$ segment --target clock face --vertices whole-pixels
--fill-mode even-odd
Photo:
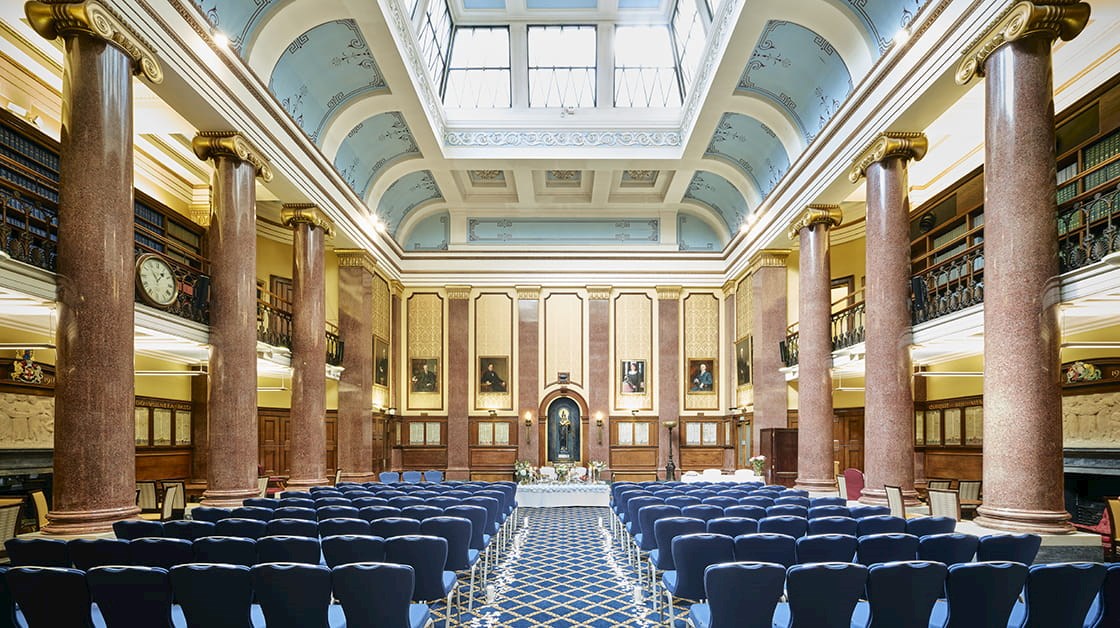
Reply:
[[[178,295],[177,283],[173,271],[166,261],[155,255],[143,256],[138,262],[137,269],[137,278],[142,296],[153,305],[165,307],[175,302]]]

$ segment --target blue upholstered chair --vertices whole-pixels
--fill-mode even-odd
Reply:
[[[949,566],[945,587],[947,600],[935,605],[929,624],[930,628],[981,628],[991,626],[1007,626],[1013,608],[1026,580],[1028,569],[1024,564],[1015,562],[974,562]]]
[[[279,496],[281,500],[289,498],[309,499],[313,499],[313,493],[309,491],[283,491]]]
[[[703,533],[677,536],[671,541],[671,549],[676,569],[663,573],[661,582],[665,592],[670,626],[675,626],[675,601],[679,599],[697,603],[706,597],[704,585],[704,572],[709,565],[735,561],[734,539],[724,535]]]
[[[803,507],[807,509],[810,507],[810,499],[807,497],[796,495],[790,495],[786,496],[780,496],[774,500],[774,506],[790,505],[794,505]]]
[[[697,534],[706,532],[706,522],[702,520],[683,517],[669,517],[657,520],[654,525],[654,536],[657,547],[649,552],[651,567],[651,573],[655,582],[658,572],[675,570],[675,566],[671,549],[673,539],[679,536],[687,534]]]
[[[1084,628],[1108,628],[1120,626],[1120,563],[1106,564],[1106,574],[1099,593],[1086,617]]]
[[[808,518],[813,519],[825,517],[850,517],[850,511],[846,506],[832,505],[824,505],[818,506],[810,507],[808,511]]]
[[[395,496],[389,498],[389,505],[401,509],[410,506],[421,505],[425,504],[423,498],[407,495]]]
[[[348,507],[353,505],[350,498],[342,496],[323,496],[317,495],[313,501],[317,510],[324,507],[331,506],[344,506]]]
[[[444,474],[443,471],[437,470],[428,470],[423,472],[423,479],[425,482],[434,483],[442,482],[444,478]]]
[[[906,521],[904,518],[887,515],[872,515],[861,518],[857,516],[857,536],[865,536],[874,534],[895,533],[905,533],[906,529]]]
[[[315,500],[311,498],[293,497],[288,498],[283,498],[279,500],[278,508],[302,508],[314,510],[316,506]]]
[[[165,536],[163,522],[138,519],[127,519],[114,522],[112,526],[114,534],[117,538],[121,539],[130,540],[138,538],[153,537],[161,537]]]
[[[382,483],[395,483],[400,481],[400,473],[393,471],[383,471],[378,474],[379,481]]]
[[[173,594],[184,615],[188,628],[246,628],[251,625],[251,615],[253,596],[251,569],[247,566],[227,564],[209,564],[193,563],[173,568],[170,573]]]
[[[321,521],[328,519],[351,518],[360,518],[360,513],[359,509],[349,505],[329,505],[316,508],[316,520]]]
[[[808,521],[806,518],[792,515],[779,515],[777,516],[768,516],[759,520],[759,532],[764,533],[769,533],[784,534],[795,538],[806,535],[808,528]]]
[[[993,534],[979,537],[977,553],[977,561],[1011,561],[1031,565],[1034,561],[1041,544],[1041,537],[1035,534]]]
[[[714,504],[708,504],[702,503],[700,504],[687,506],[681,509],[681,516],[698,519],[706,521],[724,516],[724,509]]]
[[[800,537],[796,541],[796,557],[799,564],[822,562],[851,562],[855,556],[858,541],[854,536],[838,534],[824,534]]]
[[[191,541],[207,536],[214,535],[215,524],[207,521],[183,520],[173,520],[164,522],[164,533],[165,537],[183,539]]]
[[[778,491],[780,497],[797,496],[809,498],[809,493],[807,490],[803,489],[788,488],[780,485],[767,485],[765,488]]]
[[[372,521],[378,519],[390,517],[400,517],[400,508],[390,506],[386,504],[380,505],[375,505],[365,506],[359,509],[359,517],[368,521]]]
[[[327,565],[332,569],[345,564],[361,562],[384,562],[385,552],[384,548],[385,540],[381,537],[369,535],[336,535],[321,538],[321,548]]]
[[[243,506],[232,509],[229,517],[245,519],[254,519],[267,522],[273,518],[275,509],[270,508],[247,506]]]
[[[407,506],[401,509],[401,516],[407,518],[415,519],[421,521],[430,518],[443,516],[443,510],[438,507],[426,504],[420,504]]]
[[[766,516],[766,512],[765,507],[753,505],[741,505],[731,506],[724,509],[724,516],[729,517],[740,517],[760,520]]]
[[[419,534],[420,530],[420,521],[415,519],[400,517],[389,517],[370,521],[370,534],[387,539],[398,536],[413,535]]]
[[[847,507],[847,502],[846,498],[837,496],[824,496],[822,497],[816,497],[810,498],[810,508],[824,506],[829,506],[829,505]]]
[[[701,500],[701,504],[709,504],[718,506],[724,509],[730,506],[734,506],[738,505],[737,498],[723,495],[718,495],[711,497],[707,497]]]
[[[754,563],[732,562],[712,565],[706,568],[704,576],[707,603],[693,604],[689,611],[689,621],[694,628],[770,628],[774,610],[783,592],[786,570],[782,565],[770,563]]]
[[[858,519],[875,516],[890,515],[890,510],[888,506],[868,505],[857,505],[848,507],[852,517]]]
[[[6,577],[9,567],[7,566],[0,566],[0,628],[16,628],[23,625],[17,621],[15,603],[9,586]]]
[[[775,503],[775,505],[771,506],[766,509],[768,517],[787,516],[798,517],[804,519],[808,519],[808,508],[804,506],[792,504],[781,504]]]
[[[733,538],[745,534],[752,534],[758,532],[758,521],[754,519],[750,518],[730,516],[724,516],[707,521],[707,532],[715,534],[722,534]]]
[[[473,599],[475,590],[476,568],[481,555],[479,550],[470,548],[473,526],[471,520],[458,517],[440,516],[426,519],[421,522],[421,534],[439,537],[447,540],[447,557],[443,570],[459,573],[469,573],[468,594],[468,608],[473,611]]]
[[[243,506],[252,507],[261,507],[274,510],[280,506],[280,501],[278,498],[258,497],[245,499],[243,502]]]
[[[1008,625],[1026,628],[1082,628],[1088,612],[1105,579],[1107,569],[1102,563],[1070,563],[1038,564],[1029,567],[1025,591],[1021,601],[1016,603]]]
[[[371,535],[370,523],[364,519],[356,518],[339,518],[322,520],[318,524],[318,535],[322,537],[341,535]]]
[[[388,499],[378,496],[371,495],[368,496],[354,497],[351,502],[352,505],[360,510],[363,508],[373,506],[388,506]]]
[[[418,483],[422,481],[423,477],[421,471],[404,471],[401,476],[401,480],[404,482],[413,483]]]
[[[89,539],[82,539],[69,540],[68,547],[68,553],[74,567],[83,571],[88,571],[94,567],[106,565],[130,565],[130,558],[129,541],[122,539],[101,538]]]
[[[456,587],[456,573],[444,569],[447,555],[447,542],[444,538],[422,535],[407,535],[385,539],[386,562],[408,565],[413,568],[415,578],[412,598],[414,602],[425,602],[445,600],[446,615],[445,628],[449,625],[452,608],[452,600]]]
[[[430,622],[430,610],[426,604],[411,604],[414,581],[413,568],[408,565],[381,563],[358,563],[341,566],[332,570],[331,576],[334,596],[340,601],[345,616],[347,628],[381,628],[385,627],[422,628]]]
[[[788,603],[781,604],[775,609],[773,625],[783,628],[848,628],[858,600],[864,592],[867,579],[867,567],[852,563],[815,563],[804,565],[796,565],[789,568],[786,575],[786,586]]]
[[[445,510],[450,507],[457,506],[462,504],[462,499],[457,497],[441,495],[439,496],[426,499],[426,505],[436,507]]]
[[[256,543],[257,556],[256,564],[277,562],[288,563],[298,563],[314,565],[318,565],[321,557],[321,550],[318,538],[291,536],[266,536],[258,539]]]
[[[765,509],[775,504],[775,498],[755,493],[747,497],[739,498],[738,503],[741,505],[761,507]]]
[[[267,522],[254,519],[247,519],[227,518],[219,521],[215,524],[214,533],[215,536],[233,536],[256,539],[266,535],[267,526]]]
[[[191,509],[191,514],[192,520],[215,523],[220,520],[230,516],[230,509],[203,506],[199,506]]]
[[[328,628],[335,625],[342,625],[344,620],[342,608],[334,607],[335,621],[330,621],[332,581],[330,568],[319,565],[284,563],[258,564],[251,569],[253,589],[268,628]]]
[[[915,560],[916,558],[919,541],[918,537],[903,533],[885,533],[868,535],[859,537],[857,552],[858,562],[867,566],[878,563]]]
[[[734,539],[735,561],[766,562],[780,564],[787,567],[797,564],[796,551],[796,538],[792,536],[774,533],[759,533],[738,536]]]
[[[285,505],[273,511],[273,518],[282,518],[299,519],[313,521],[317,521],[318,517],[316,511],[313,507],[303,506],[291,506]]]
[[[936,534],[942,534],[955,532],[957,521],[951,517],[937,516],[930,516],[928,517],[917,517],[906,520],[906,533],[919,537]]]
[[[18,606],[28,626],[32,628],[43,627],[89,628],[93,626],[91,611],[91,602],[84,572],[72,568],[18,566],[8,569],[6,580],[14,601]]]
[[[32,566],[66,568],[70,567],[71,562],[66,541],[58,539],[40,538],[10,538],[4,544],[12,566]]]
[[[676,506],[683,509],[685,506],[696,505],[701,503],[700,499],[689,495],[672,495],[665,498],[665,504]]]
[[[812,535],[823,534],[843,534],[853,536],[857,536],[858,532],[858,521],[854,518],[842,516],[826,516],[828,517],[810,518],[808,521],[808,534]]]
[[[975,536],[959,533],[927,535],[919,539],[918,560],[935,561],[948,565],[971,562],[977,551],[979,538]]]
[[[944,591],[947,569],[944,564],[925,561],[903,561],[877,564],[869,567],[867,587],[867,601],[859,603],[854,613],[852,623],[852,628],[926,628],[929,624],[933,607]]]
[[[227,536],[212,536],[199,539],[192,543],[192,563],[209,563],[238,565],[250,567],[256,563],[257,554],[256,549],[256,540],[251,538]]]
[[[86,572],[86,581],[92,601],[97,604],[99,612],[108,628],[169,628],[172,624],[172,593],[169,572],[165,569],[157,567],[129,566],[97,566]]]
[[[305,536],[310,537],[319,536],[319,524],[315,521],[304,519],[279,518],[268,521],[266,525],[264,536],[284,535],[295,536]]]
[[[186,539],[170,538],[141,538],[129,541],[130,564],[138,566],[157,567],[169,570],[175,566],[190,563],[193,559],[192,542]]]

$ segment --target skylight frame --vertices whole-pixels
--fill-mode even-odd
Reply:
[[[676,53],[670,24],[655,23],[649,24],[616,24],[614,26],[614,36],[612,42],[612,67],[613,107],[621,109],[648,109],[678,107],[682,105],[687,94],[682,80],[680,64]],[[623,29],[664,29],[666,49],[669,59],[669,65],[642,64],[638,65],[619,65],[619,41],[618,32]],[[664,101],[659,105],[651,104],[657,94],[648,89],[646,91],[646,101],[644,105],[639,103],[619,104],[620,81],[624,81],[626,77],[620,77],[620,69],[624,75],[633,70],[655,70],[659,76],[662,70],[668,70],[677,89],[677,100],[673,103]],[[659,82],[665,80],[658,77]]]
[[[445,72],[445,79],[440,92],[441,100],[445,107],[455,108],[448,104],[447,93],[452,86],[453,72],[462,72],[466,75],[463,80],[469,81],[471,72],[480,72],[505,71],[507,79],[506,92],[507,101],[505,105],[474,106],[478,109],[508,109],[513,106],[514,98],[514,83],[512,58],[513,54],[512,43],[512,30],[509,25],[457,25],[453,31],[452,45],[448,65]],[[455,52],[460,32],[466,30],[476,31],[481,30],[500,30],[506,32],[506,60],[504,66],[469,66],[457,67],[451,64],[455,57]]]
[[[573,108],[597,107],[599,95],[598,83],[600,54],[598,37],[599,25],[592,23],[567,23],[563,24],[551,23],[544,24],[530,24],[526,26],[525,65],[527,69],[527,80],[526,84],[528,108],[533,109],[560,108],[566,109]],[[584,65],[569,65],[535,66],[531,65],[533,55],[532,50],[532,34],[535,29],[547,30],[558,29],[562,32],[568,29],[577,30],[590,29],[593,35],[594,47],[591,56],[593,62],[590,66]],[[586,104],[581,102],[572,104],[563,103],[559,105],[533,104],[534,90],[534,83],[533,79],[534,71],[541,72],[550,70],[553,72],[551,82],[556,85],[556,70],[566,70],[570,72],[579,70],[590,71],[591,104]]]

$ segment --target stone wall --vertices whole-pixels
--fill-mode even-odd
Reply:
[[[53,449],[54,423],[54,397],[11,393],[0,393],[0,449]]]
[[[1107,392],[1063,397],[1064,448],[1113,448],[1120,447],[1120,392]]]

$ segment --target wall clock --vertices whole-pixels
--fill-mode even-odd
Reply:
[[[176,302],[179,292],[176,278],[170,264],[161,256],[154,254],[145,254],[136,259],[136,272],[137,288],[143,302],[154,307],[165,308]]]

